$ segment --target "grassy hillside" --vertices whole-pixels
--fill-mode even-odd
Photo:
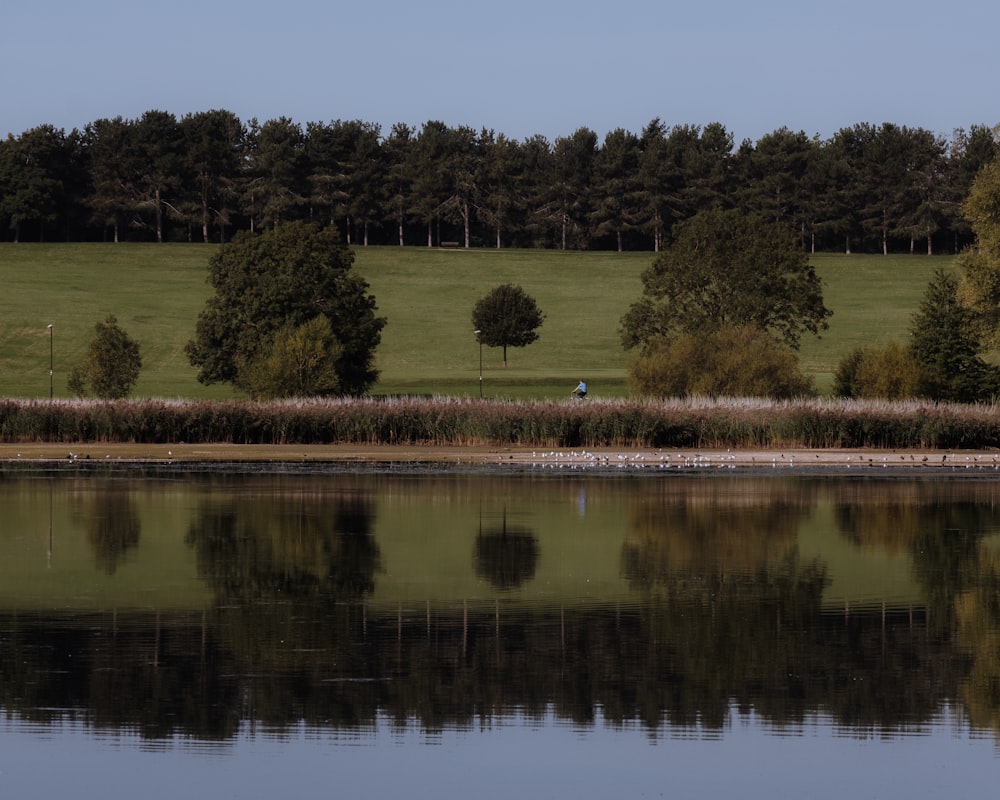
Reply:
[[[479,395],[479,349],[472,330],[471,309],[476,300],[499,283],[516,282],[535,298],[546,316],[539,341],[526,348],[509,350],[506,370],[499,349],[482,348],[484,393],[489,397],[565,397],[580,378],[587,380],[595,397],[625,395],[625,355],[617,339],[618,320],[641,290],[639,275],[654,257],[652,253],[569,253],[531,250],[447,250],[381,247],[357,249],[356,270],[369,281],[381,314],[389,320],[377,358],[382,377],[375,393]],[[135,394],[150,397],[220,398],[233,396],[229,387],[199,385],[183,351],[210,289],[205,282],[207,260],[214,248],[202,245],[0,244],[0,396],[47,397],[49,389],[49,323],[53,323],[54,385],[56,397],[65,397],[67,372],[82,358],[96,323],[110,313],[141,344],[144,368]],[[949,257],[819,255],[814,263],[825,284],[825,302],[834,312],[830,329],[821,339],[803,341],[802,360],[822,391],[828,391],[838,358],[855,346],[906,338],[910,318],[935,267],[951,267]]]

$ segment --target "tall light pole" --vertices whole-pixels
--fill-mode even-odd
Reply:
[[[50,335],[50,368],[49,372],[50,380],[50,400],[52,400],[54,395],[53,390],[53,324],[49,323],[47,327]]]
[[[482,349],[481,330],[478,329],[474,331],[479,345],[479,394],[481,400],[483,397],[483,379],[482,356]]]

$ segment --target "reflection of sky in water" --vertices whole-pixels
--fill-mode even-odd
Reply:
[[[99,735],[73,726],[38,726],[7,721],[0,725],[0,794],[15,799],[67,797],[95,800],[112,797],[175,798],[184,796],[223,798],[334,797],[366,798],[417,797],[453,798],[570,797],[798,798],[975,797],[996,784],[1000,758],[992,737],[974,738],[963,724],[945,716],[912,735],[840,735],[829,719],[813,716],[793,731],[775,732],[758,719],[734,715],[723,735],[687,730],[654,739],[637,727],[612,729],[601,724],[580,729],[548,717],[539,721],[512,717],[488,727],[428,734],[414,724],[402,732],[383,719],[374,730],[351,734],[294,728],[277,737],[245,731],[226,744],[195,743],[180,739],[151,743],[125,735]]]

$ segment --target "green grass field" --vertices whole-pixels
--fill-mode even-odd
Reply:
[[[536,344],[508,351],[508,368],[503,367],[500,349],[482,348],[483,388],[486,397],[565,398],[579,379],[587,380],[593,397],[625,396],[626,357],[617,335],[618,321],[641,290],[639,275],[655,256],[651,253],[609,253],[526,250],[450,250],[380,247],[357,249],[356,269],[370,284],[381,315],[388,319],[377,359],[382,378],[373,393],[478,396],[480,350],[471,327],[473,303],[497,284],[517,283],[535,298],[546,317]],[[0,397],[48,397],[50,344],[48,326],[51,322],[55,396],[67,397],[66,378],[71,368],[82,359],[96,323],[111,313],[141,346],[144,366],[135,394],[146,398],[226,398],[234,396],[229,386],[202,386],[183,352],[210,289],[205,281],[211,245],[11,244],[0,245]],[[804,339],[800,357],[822,393],[829,391],[836,362],[855,346],[906,338],[910,319],[935,268],[952,266],[952,257],[823,255],[813,260],[824,283],[824,302],[835,312],[822,339]]]

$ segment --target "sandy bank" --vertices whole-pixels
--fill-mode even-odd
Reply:
[[[787,449],[722,450],[718,449],[632,449],[598,448],[587,450],[562,450],[510,447],[370,446],[342,445],[198,445],[96,444],[69,445],[61,444],[0,444],[0,460],[30,462],[53,461],[96,461],[162,464],[227,463],[367,464],[373,466],[383,464],[491,466],[508,465],[521,468],[586,469],[610,470],[625,469],[693,470],[758,469],[808,470],[813,469],[954,469],[999,470],[1000,454],[994,451]]]

